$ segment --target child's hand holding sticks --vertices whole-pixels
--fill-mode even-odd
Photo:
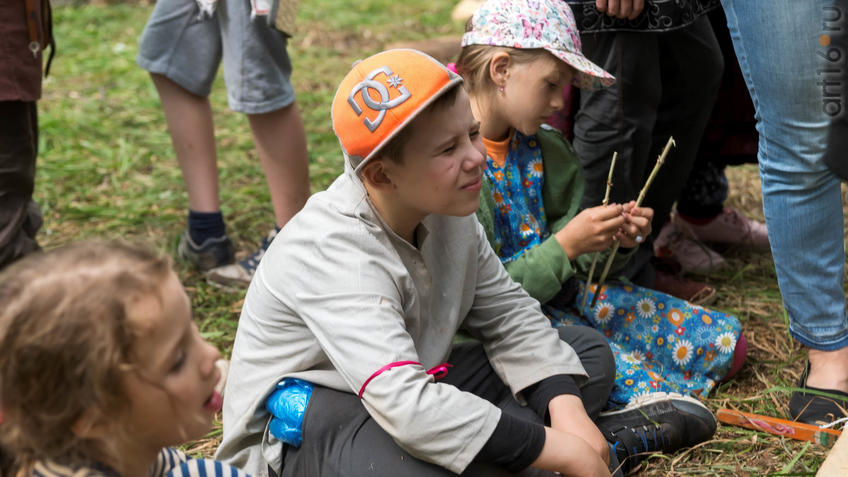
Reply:
[[[625,219],[620,232],[617,238],[620,242],[621,247],[632,248],[640,245],[652,230],[651,223],[654,213],[653,209],[645,207],[637,207],[635,201],[631,201],[623,206],[622,213]]]
[[[638,197],[630,211],[638,210],[659,170],[672,146],[675,145],[673,137],[670,137],[640,193]],[[613,246],[597,285],[596,291],[589,309],[594,309],[597,302],[602,287],[618,249],[622,241],[617,241]],[[587,282],[587,291],[591,282]],[[637,242],[634,237],[634,242]]]
[[[574,260],[580,255],[587,253],[596,252],[608,249],[619,237],[626,220],[623,206],[616,204],[593,207],[583,210],[573,218],[555,234],[555,238],[560,244],[570,260]]]

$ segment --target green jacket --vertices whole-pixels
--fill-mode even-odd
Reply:
[[[557,130],[542,128],[536,133],[541,149],[544,168],[543,201],[550,235],[540,244],[526,251],[515,260],[505,264],[508,274],[533,297],[542,303],[546,303],[557,294],[568,279],[576,275],[585,281],[594,254],[584,254],[571,261],[553,235],[579,213],[585,182],[581,165],[571,144]],[[485,179],[481,191],[481,203],[476,215],[482,224],[489,242],[494,248],[494,215],[497,209]],[[621,249],[611,267],[610,274],[614,275],[621,271],[635,249]],[[608,252],[602,252],[592,281],[597,281],[608,256]],[[496,253],[500,256],[500,250],[495,249]]]

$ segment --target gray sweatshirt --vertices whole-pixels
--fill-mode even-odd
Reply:
[[[417,229],[417,249],[394,233],[379,217],[359,179],[348,169],[325,192],[316,193],[275,239],[260,264],[246,295],[234,344],[223,409],[223,441],[215,457],[259,477],[267,476],[267,465],[280,468],[280,445],[266,429],[270,416],[263,403],[282,377],[295,377],[341,391],[358,393],[366,380],[386,364],[411,360],[423,364],[393,367],[370,380],[361,398],[369,414],[401,447],[416,457],[461,474],[487,441],[500,418],[500,410],[488,401],[435,380],[426,370],[447,360],[455,334],[461,328],[482,342],[494,370],[522,403],[521,390],[550,376],[564,374],[586,377],[575,351],[560,339],[536,302],[506,273],[474,215],[459,217],[429,215]]]

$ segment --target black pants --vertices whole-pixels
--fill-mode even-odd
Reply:
[[[728,195],[729,187],[725,172],[726,166],[736,164],[757,163],[758,135],[756,128],[755,110],[734,51],[724,12],[720,8],[709,13],[708,17],[721,51],[725,66],[717,98],[703,135],[695,163],[687,181],[677,201],[677,211],[687,216],[700,219],[710,219],[721,213]]]
[[[26,254],[40,249],[35,237],[42,223],[41,211],[32,199],[34,186],[38,139],[37,111],[35,102],[7,101],[0,101],[0,269]]]
[[[595,91],[582,91],[579,110],[576,115],[574,145],[585,170],[586,186],[582,206],[589,207],[600,205],[604,195],[610,162],[614,151],[618,152],[610,201],[623,203],[636,198],[669,136],[674,136],[677,146],[671,152],[655,180],[643,204],[654,209],[653,232],[654,238],[669,216],[670,210],[686,182],[695,160],[702,134],[713,105],[722,75],[723,61],[719,47],[707,18],[701,17],[688,27],[661,33],[629,32],[582,34],[583,52],[591,60],[616,76],[617,82],[612,87]],[[631,260],[625,274],[644,286],[652,286],[653,272],[644,270],[653,254],[650,237]]]
[[[355,394],[316,386],[310,399],[303,421],[303,444],[298,448],[284,446],[282,477],[310,476],[315,477],[396,477],[441,477],[456,475],[441,467],[419,460],[400,448],[394,441],[370,416]],[[504,412],[534,422],[542,423],[542,418],[530,409],[519,405],[512,396],[511,392],[492,369],[482,346],[476,343],[464,343],[455,347],[448,361],[453,365],[448,375],[440,381],[473,393],[497,405]],[[595,418],[606,402],[615,376],[615,366],[611,351],[600,333],[588,327],[576,326],[560,328],[560,337],[574,348],[590,378],[581,388],[583,404],[591,417]],[[555,474],[530,468],[518,475],[485,463],[472,463],[462,475],[469,476],[551,476]],[[617,468],[618,462],[611,452],[611,468]]]

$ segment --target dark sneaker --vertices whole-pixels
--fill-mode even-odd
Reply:
[[[180,257],[189,262],[199,269],[205,271],[218,267],[233,263],[234,259],[234,249],[231,240],[225,235],[220,237],[207,239],[203,243],[199,245],[194,242],[187,231],[181,237],[178,247],[178,253]]]
[[[658,392],[641,396],[635,399],[623,409],[612,411],[602,412],[596,422],[597,426],[612,445],[622,466],[622,472],[626,474],[636,469],[644,458],[653,453],[671,453],[685,447],[689,447],[708,440],[714,435],[717,426],[717,422],[712,412],[697,399],[675,393]]]
[[[816,388],[805,385],[809,371],[809,362],[800,380],[798,387],[820,393],[825,393],[829,395],[814,394],[797,391],[793,392],[790,399],[789,408],[791,418],[796,421],[818,426],[830,423],[837,419],[844,418],[848,409],[848,393],[837,390]]]
[[[244,259],[236,263],[215,268],[209,271],[207,275],[207,279],[214,284],[223,286],[242,287],[246,287],[250,282],[262,258],[278,232],[275,228],[265,237],[264,237],[259,248]]]

